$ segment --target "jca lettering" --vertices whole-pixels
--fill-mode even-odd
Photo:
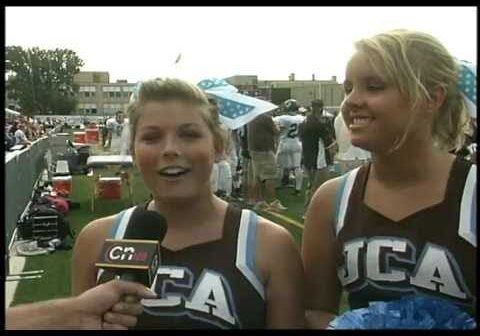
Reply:
[[[373,282],[379,287],[390,284],[403,282],[418,289],[438,292],[464,301],[471,298],[460,269],[453,255],[444,247],[430,243],[426,243],[417,261],[415,248],[412,243],[404,239],[388,237],[375,237],[370,239],[357,239],[347,242],[344,246],[344,265],[338,269],[338,276],[343,286],[360,287],[367,281]],[[359,265],[366,265],[362,278]]]
[[[202,320],[221,327],[225,326],[238,327],[238,320],[236,314],[230,287],[225,278],[220,274],[212,270],[204,269],[198,279],[194,279],[194,275],[188,268],[180,267],[171,267],[163,265],[158,268],[156,276],[151,288],[159,295],[159,299],[144,299],[142,302],[146,312],[152,315],[187,315],[191,318]]]

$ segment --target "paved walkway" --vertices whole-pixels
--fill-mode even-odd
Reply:
[[[5,281],[5,307],[8,308],[13,301],[15,294],[16,289],[18,285],[19,281]],[[22,272],[24,268],[26,257],[16,256],[10,256],[9,260],[10,272],[8,273],[14,274]],[[32,281],[30,280],[19,280],[22,281]]]

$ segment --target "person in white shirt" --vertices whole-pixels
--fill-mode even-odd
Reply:
[[[219,113],[219,108],[215,99],[209,98],[209,102],[211,106],[211,113],[217,117],[216,121],[222,129],[226,144],[223,153],[215,161],[212,168],[211,181],[212,191],[218,196],[222,196],[229,200],[231,196],[233,185],[233,178],[234,168],[237,162],[236,153],[230,129],[226,125],[222,124],[218,118]]]
[[[358,147],[352,145],[350,138],[349,131],[340,112],[334,119],[334,125],[336,141],[338,146],[338,151],[336,156],[336,160],[339,165],[340,173],[343,174],[359,166],[371,157],[369,152]]]
[[[115,117],[109,118],[106,122],[106,127],[108,131],[107,140],[105,147],[110,148],[110,152],[114,154],[127,155],[129,152],[129,132],[128,119],[125,119],[123,111],[116,111]]]
[[[27,138],[25,134],[25,124],[21,123],[20,122],[19,127],[15,132],[14,134],[15,140],[15,145],[30,145],[31,143]]]
[[[302,150],[302,144],[299,138],[299,132],[300,124],[304,121],[305,116],[295,113],[299,110],[295,103],[288,106],[288,114],[279,116],[273,118],[280,130],[279,143],[277,154],[277,162],[283,172],[282,184],[288,184],[288,177],[291,170],[294,170],[295,178],[295,194],[299,194],[301,190],[303,181],[303,173],[301,168]]]

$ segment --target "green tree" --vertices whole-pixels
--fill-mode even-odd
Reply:
[[[44,50],[37,47],[25,49],[19,46],[6,46],[6,60],[5,69],[8,75],[6,86],[7,93],[10,98],[18,99],[19,104],[27,115],[40,114],[68,114],[74,110],[77,102],[74,94],[78,89],[73,82],[74,74],[79,72],[84,63],[73,50],[65,49]]]

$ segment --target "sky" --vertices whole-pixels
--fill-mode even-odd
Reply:
[[[82,71],[109,71],[111,83],[121,78],[131,82],[159,77],[172,76],[195,82],[212,77],[223,78],[235,75],[257,75],[260,80],[287,80],[290,73],[295,73],[295,79],[311,79],[313,74],[320,80],[336,76],[339,82],[343,82],[345,66],[353,52],[353,42],[387,30],[401,28],[424,31],[437,37],[455,57],[477,64],[477,7],[261,7],[17,7],[9,6],[5,8],[6,24],[6,46],[17,45],[25,48],[36,47],[44,49],[67,48],[73,50],[85,62]],[[180,60],[174,64],[180,54]]]

